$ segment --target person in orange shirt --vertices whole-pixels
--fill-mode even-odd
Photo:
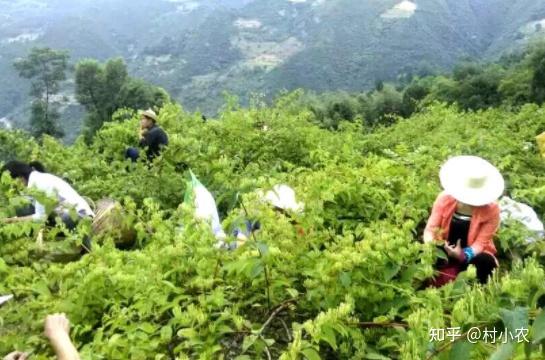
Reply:
[[[500,211],[497,201],[504,191],[504,180],[500,172],[489,162],[479,157],[473,156],[457,156],[447,161],[440,170],[440,180],[444,191],[440,193],[435,201],[424,232],[424,243],[430,243],[435,241],[444,242],[443,248],[448,258],[447,262],[439,260],[436,265],[440,274],[433,280],[431,285],[438,287],[454,280],[460,272],[465,271],[470,263],[476,267],[478,280],[482,283],[486,283],[493,272],[499,265],[495,256],[496,250],[493,242],[493,238],[500,224]]]

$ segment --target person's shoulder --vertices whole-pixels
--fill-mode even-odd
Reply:
[[[54,175],[47,173],[42,173],[37,171],[33,171],[29,176],[28,187],[35,187],[39,189],[44,189],[50,187],[54,184],[58,184],[59,182],[63,180]]]
[[[493,217],[499,217],[501,212],[501,210],[500,205],[498,201],[495,201],[495,202],[488,204],[482,207],[483,211],[484,212],[490,216]]]
[[[437,195],[436,202],[437,203],[446,205],[456,201],[456,200],[453,196],[449,194],[445,191],[442,191]]]
[[[151,136],[162,136],[166,135],[166,133],[163,128],[157,125],[155,126],[147,133]]]
[[[37,171],[32,171],[29,176],[29,181],[28,179],[29,185],[35,184],[38,184],[42,182],[47,179],[50,174]]]
[[[41,176],[42,181],[49,183],[60,184],[62,184],[70,186],[70,184],[64,179],[56,175],[48,173],[43,173],[39,176]]]
[[[160,126],[156,126],[157,132],[160,133],[165,134],[166,136],[166,134],[165,130],[161,127]]]

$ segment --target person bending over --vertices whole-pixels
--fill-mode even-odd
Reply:
[[[53,213],[59,217],[69,230],[73,230],[81,219],[88,218],[93,218],[95,215],[86,201],[64,180],[52,174],[40,172],[28,164],[18,161],[9,161],[2,169],[1,173],[7,171],[13,179],[17,179],[23,182],[23,184],[29,188],[38,190],[50,197],[56,198],[58,203]],[[20,216],[4,219],[3,223],[14,223],[28,221],[42,221],[48,219],[45,206],[34,199],[34,213],[24,216]],[[84,241],[84,245],[88,248],[90,247],[90,241],[87,237]],[[72,215],[74,210],[76,214],[75,220]]]
[[[436,266],[439,271],[439,276],[434,279],[431,285],[438,287],[454,280],[460,272],[465,271],[470,263],[476,267],[478,280],[482,283],[486,283],[489,277],[499,264],[495,256],[496,250],[493,242],[493,238],[500,224],[500,210],[496,201],[501,196],[504,189],[504,179],[498,170],[486,160],[475,156],[459,156],[450,159],[442,167],[440,173],[440,180],[444,191],[439,194],[434,204],[424,232],[424,242],[445,241],[443,248],[447,256],[447,261],[439,260]]]

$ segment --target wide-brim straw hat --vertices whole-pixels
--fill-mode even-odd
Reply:
[[[304,204],[296,201],[295,192],[290,186],[283,184],[275,185],[271,191],[265,192],[264,199],[272,205],[280,209],[289,211],[298,212],[302,211],[304,208]]]
[[[139,112],[140,116],[144,116],[151,119],[155,122],[159,121],[158,120],[157,114],[151,109],[147,109],[149,110],[142,110]]]
[[[452,196],[457,200],[463,203],[473,206],[483,206],[494,202],[502,195],[505,185],[504,179],[498,169],[490,163],[484,159],[476,156],[458,156],[450,159],[443,165],[440,171],[440,180],[445,192]]]

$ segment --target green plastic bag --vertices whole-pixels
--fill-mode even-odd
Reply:
[[[199,186],[203,186],[201,182],[200,182],[192,171],[193,170],[189,170],[190,175],[190,179],[186,182],[186,188],[184,196],[184,203],[192,206],[196,205],[194,204],[195,194],[194,189]]]

